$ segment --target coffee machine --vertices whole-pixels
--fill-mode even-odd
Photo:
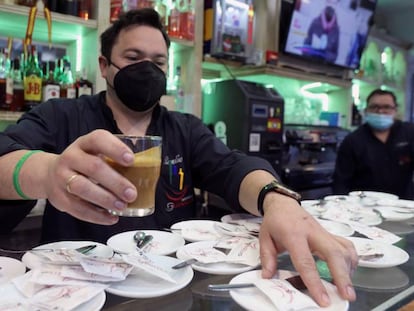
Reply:
[[[285,150],[282,167],[283,167],[281,176],[284,183],[301,194],[303,199],[320,199],[332,193],[332,184],[338,147],[349,131],[340,127],[312,125],[285,124],[284,130],[285,136]]]
[[[277,172],[281,174],[281,166],[283,142],[283,126],[284,100],[278,92],[273,88],[269,88],[264,85],[252,82],[234,79],[207,83],[203,88],[203,107],[202,116],[203,122],[211,127],[214,131],[217,137],[221,139],[232,149],[237,149],[247,154],[264,158],[269,161]]]

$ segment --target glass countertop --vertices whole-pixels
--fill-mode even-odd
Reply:
[[[375,311],[390,310],[399,310],[390,306],[391,302],[386,306],[378,306],[402,292],[404,297],[408,296],[403,291],[410,293],[414,291],[410,288],[414,283],[414,226],[403,222],[384,222],[381,227],[397,234],[404,238],[396,244],[409,252],[410,258],[406,263],[395,267],[383,268],[372,268],[358,267],[353,276],[353,281],[357,295],[357,301],[350,303],[349,311],[360,311],[371,310],[378,307]],[[228,283],[235,275],[213,275],[195,271],[194,277],[191,283],[182,290],[166,296],[149,299],[129,299],[108,294],[103,310],[117,311],[136,310],[155,310],[159,311],[176,310],[182,311],[187,310],[209,310],[216,311],[229,310],[234,311],[245,310],[233,300],[228,292],[209,291],[207,287],[210,284]],[[293,270],[289,256],[283,255],[279,257],[278,264],[280,269]],[[329,272],[324,262],[316,261],[321,276],[329,278]]]

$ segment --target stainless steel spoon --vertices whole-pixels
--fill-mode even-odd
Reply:
[[[137,245],[145,238],[146,234],[144,231],[138,231],[134,234],[133,238],[136,244]]]

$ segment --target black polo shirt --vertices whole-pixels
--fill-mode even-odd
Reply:
[[[375,137],[368,124],[364,124],[345,138],[339,148],[335,167],[333,191],[337,194],[346,194],[351,191],[356,190],[366,190],[386,192],[397,195],[401,198],[408,199],[414,199],[413,171],[414,167],[414,125],[410,123],[399,121],[395,121],[391,129],[389,137],[386,143],[382,142]]]
[[[261,158],[249,157],[237,151],[231,151],[197,118],[192,115],[169,111],[164,107],[158,105],[154,111],[147,135],[158,135],[163,137],[161,176],[157,187],[156,198],[156,210],[153,216],[138,218],[121,217],[117,224],[110,226],[97,225],[81,221],[56,209],[48,203],[43,217],[42,242],[65,240],[91,240],[105,242],[111,235],[127,230],[163,228],[182,220],[194,218],[196,214],[194,191],[195,187],[214,193],[224,198],[235,211],[240,210],[238,198],[240,184],[245,175],[256,169],[265,169],[276,176],[270,164]],[[56,99],[43,103],[24,115],[16,124],[9,127],[4,133],[0,133],[0,155],[19,149],[38,149],[59,154],[79,137],[97,129],[105,129],[113,133],[120,133],[111,111],[105,103],[105,92],[92,96],[83,96],[77,99]],[[7,205],[7,201],[2,201],[1,205]],[[183,184],[179,182],[183,177]]]

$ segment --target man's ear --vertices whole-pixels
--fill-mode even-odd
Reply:
[[[107,59],[103,56],[99,56],[98,60],[101,73],[101,76],[105,79],[106,79],[107,71],[108,67],[109,67]]]

